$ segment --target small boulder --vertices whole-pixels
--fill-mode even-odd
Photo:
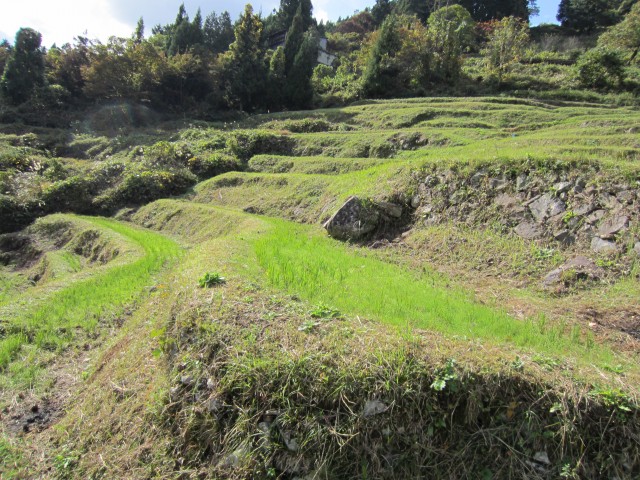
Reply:
[[[553,187],[557,194],[565,193],[569,191],[572,187],[572,183],[570,182],[559,182],[553,185]]]
[[[527,240],[531,240],[539,238],[543,235],[543,231],[539,225],[529,222],[522,222],[516,227],[515,227],[514,231],[518,236]]]
[[[605,192],[600,194],[600,198],[599,199],[601,204],[607,209],[612,210],[616,210],[622,206],[615,195]]]
[[[592,225],[596,223],[600,220],[605,216],[606,212],[605,210],[600,209],[594,211],[589,215],[585,218],[586,223]]]
[[[497,196],[494,201],[496,205],[500,206],[506,209],[509,209],[519,204],[518,199],[511,195],[504,193]]]
[[[618,249],[615,243],[607,240],[602,239],[599,237],[593,237],[591,244],[591,250],[597,253],[606,254],[610,254],[617,253]]]
[[[623,190],[616,195],[617,200],[622,203],[625,204],[632,204],[635,199],[635,194],[633,191],[629,190]]]
[[[634,251],[639,257],[640,255],[640,242],[636,242],[634,246]]]
[[[615,235],[626,228],[629,222],[629,218],[626,216],[614,216],[604,221],[600,226],[598,230],[599,236],[603,239],[611,239],[615,238]]]
[[[542,223],[548,218],[558,215],[566,211],[566,203],[550,194],[545,194],[540,197],[531,203],[530,202],[529,209],[537,222]]]
[[[389,407],[382,402],[378,400],[370,400],[365,403],[363,413],[363,417],[367,418],[383,413],[387,411]]]
[[[581,205],[580,205],[573,209],[573,213],[577,216],[582,216],[587,215],[596,210],[596,205],[592,202],[588,202],[590,203],[585,203]]]
[[[520,192],[526,190],[527,187],[529,183],[529,179],[527,175],[526,174],[522,174],[517,177],[516,182],[516,190]]]
[[[575,238],[568,229],[564,229],[562,230],[556,231],[554,234],[554,239],[559,242],[565,245],[569,245],[574,243],[575,242]]]
[[[401,218],[403,211],[403,207],[399,205],[389,202],[379,201],[374,204],[380,209],[380,211],[384,214],[390,217],[395,218]]]
[[[331,237],[342,240],[353,240],[358,239],[372,232],[377,228],[380,217],[380,213],[370,202],[364,201],[355,196],[351,196],[343,205],[323,226],[328,232]]]
[[[495,178],[490,178],[489,181],[489,186],[491,189],[498,190],[504,190],[508,185],[508,179],[503,174],[501,177]]]
[[[593,261],[586,257],[580,255],[571,259],[556,269],[548,273],[543,280],[544,286],[549,286],[562,283],[567,284],[577,280],[589,280],[596,281],[604,277],[605,273],[603,269],[597,266]]]

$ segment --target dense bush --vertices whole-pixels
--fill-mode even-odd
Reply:
[[[259,154],[290,154],[293,148],[294,144],[292,139],[282,135],[276,135],[271,132],[259,131],[243,131],[233,132],[227,139],[226,146],[229,151],[239,159],[243,161],[247,161],[253,156]]]
[[[126,173],[122,181],[116,187],[109,189],[95,199],[94,204],[96,208],[106,211],[112,211],[127,205],[141,205],[162,198],[182,194],[197,182],[197,178],[192,173],[185,169],[174,171],[147,171],[133,170]]]
[[[620,86],[624,81],[624,60],[619,52],[602,48],[597,48],[588,51],[578,59],[576,66],[578,78],[582,86],[589,88],[606,89]]]
[[[198,176],[201,180],[213,177],[231,171],[241,170],[242,167],[237,159],[224,153],[216,152],[212,153],[206,153],[194,156],[188,160],[188,167],[191,172]]]
[[[0,193],[0,234],[16,231],[25,226],[35,219],[36,215],[36,210],[35,205],[21,205],[12,197]]]
[[[91,185],[89,180],[83,177],[78,176],[74,176],[63,180],[55,182],[44,190],[41,199],[45,211],[50,212],[66,212],[87,213],[91,213],[91,198],[90,191]]]

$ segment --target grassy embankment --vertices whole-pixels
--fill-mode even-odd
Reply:
[[[0,369],[7,371],[14,380],[21,377],[21,373],[27,374],[23,381],[31,382],[39,351],[60,351],[71,343],[78,332],[82,335],[95,333],[101,322],[110,321],[122,314],[123,306],[132,304],[143,289],[151,283],[153,275],[179,255],[179,247],[172,241],[160,235],[127,226],[108,219],[82,217],[58,216],[51,219],[78,224],[82,230],[96,229],[116,238],[123,255],[112,263],[91,270],[89,276],[82,273],[70,278],[66,277],[39,287],[30,288],[25,292],[3,302],[0,306],[5,314],[3,322],[3,337],[0,341]],[[72,259],[69,264],[79,266],[79,260],[70,252],[61,252],[59,257]],[[23,368],[27,371],[19,373]]]

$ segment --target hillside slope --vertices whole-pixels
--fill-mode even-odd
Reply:
[[[105,213],[123,206],[115,220],[48,215],[23,232],[2,235],[4,293],[0,298],[3,351],[2,469],[7,478],[37,477],[72,478],[636,478],[640,473],[638,386],[640,226],[638,108],[494,97],[376,101],[339,109],[252,116],[235,125],[200,124],[173,132],[137,133],[111,147],[110,157],[85,152],[84,160],[56,159],[84,185],[88,210]],[[329,238],[322,226],[352,197],[357,227],[346,242]],[[17,170],[7,182],[66,196],[62,181]],[[46,324],[29,316],[36,310],[49,313]],[[122,164],[107,181],[95,174]],[[59,148],[79,148],[77,136]],[[181,198],[150,201],[180,191]],[[50,207],[39,207],[28,214],[45,215]],[[192,179],[185,184],[173,183],[174,175]],[[56,316],[56,304],[69,315]],[[29,298],[30,309],[16,306]],[[75,318],[74,307],[88,313]],[[20,137],[5,136],[8,145]]]

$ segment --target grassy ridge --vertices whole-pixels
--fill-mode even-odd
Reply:
[[[43,302],[21,310],[3,326],[4,332],[0,344],[0,369],[6,368],[25,344],[33,344],[39,349],[58,349],[68,345],[73,338],[75,330],[94,331],[101,319],[117,313],[124,305],[133,301],[138,293],[149,283],[151,276],[167,262],[177,257],[180,251],[179,246],[173,241],[155,233],[127,226],[112,220],[96,218],[90,219],[83,219],[98,228],[113,232],[137,244],[143,249],[144,255],[133,262],[108,268],[89,278],[75,283],[54,293]]]

